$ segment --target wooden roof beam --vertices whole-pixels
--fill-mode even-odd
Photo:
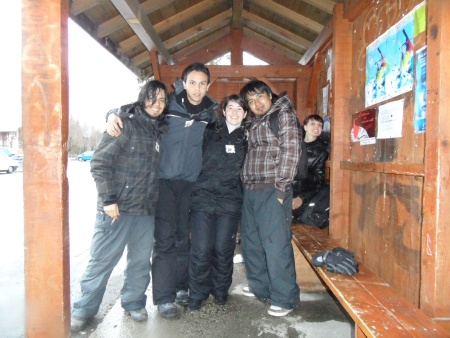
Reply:
[[[244,36],[247,36],[254,39],[267,46],[271,49],[280,53],[286,56],[291,59],[298,60],[302,57],[302,54],[300,54],[268,38],[250,30],[246,28],[244,28]],[[244,49],[245,51],[245,46]]]
[[[199,33],[207,30],[222,27],[229,23],[231,16],[231,9],[230,9],[222,13],[187,30],[182,33],[175,36],[168,40],[164,41],[165,47],[169,49],[174,47],[188,39],[192,38]],[[119,53],[124,53],[136,47],[140,44],[140,40],[134,35],[129,38],[120,42],[117,49]]]
[[[185,65],[190,64],[196,62],[200,62],[205,64],[213,60],[226,54],[231,51],[232,40],[231,35],[227,35],[216,40],[207,45],[200,49],[192,53],[186,55],[182,55],[180,59],[177,59],[177,63]],[[211,77],[211,83],[213,82],[215,78]]]
[[[153,51],[158,50],[160,54],[169,64],[173,63],[172,58],[147,16],[142,10],[138,1],[136,0],[110,0],[128,23],[132,29],[146,47],[148,51]]]
[[[213,7],[217,6],[219,3],[223,3],[225,1],[211,0],[205,0],[175,15],[156,24],[155,25],[155,29],[161,34],[176,25],[182,24],[184,21],[190,20],[194,17],[198,15],[198,13],[206,11]]]
[[[275,13],[297,24],[302,26],[311,31],[317,34],[321,32],[324,27],[323,25],[313,20],[277,3],[271,0],[253,0],[252,2],[260,7],[264,8],[270,12]]]
[[[71,14],[76,16],[100,4],[102,0],[73,0],[71,6],[70,5]]]
[[[298,35],[280,27],[254,14],[244,10],[243,15],[244,20],[250,21],[254,24],[262,29],[266,30],[275,35],[292,43],[305,50],[309,48],[312,44],[312,42],[306,39],[299,36]]]
[[[98,26],[97,33],[97,38],[102,38],[111,34],[118,30],[119,30],[127,26],[127,23],[121,15],[118,15],[106,21]],[[143,13],[147,15],[155,11],[160,9],[165,6],[176,1],[177,0],[149,0],[140,4]],[[77,0],[80,1],[93,2],[90,0]]]
[[[192,38],[202,32],[213,29],[216,30],[219,28],[223,28],[224,26],[229,24],[232,16],[232,11],[233,10],[229,9],[189,29],[180,34],[177,35],[169,39],[164,42],[168,49],[172,48],[185,41]]]
[[[232,9],[232,26],[231,24],[232,29],[238,29],[242,28],[243,7],[243,1],[241,0],[233,0]]]
[[[330,0],[302,0],[305,2],[331,15],[332,13],[333,15],[333,9],[336,3]]]
[[[299,64],[303,65],[307,65],[311,63],[313,60],[314,55],[320,50],[330,41],[331,41],[333,32],[333,20],[331,19],[322,31],[317,37],[310,48],[306,51],[302,58],[299,60]]]
[[[230,34],[230,27],[228,26],[220,30],[215,32],[200,40],[177,52],[173,54],[173,59],[180,63],[183,57],[202,49],[203,49],[203,52],[208,53],[207,46],[216,41]]]

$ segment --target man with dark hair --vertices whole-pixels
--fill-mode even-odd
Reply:
[[[273,316],[285,316],[299,304],[299,288],[297,284],[293,251],[291,243],[292,193],[292,185],[301,151],[299,134],[297,128],[297,118],[289,97],[285,93],[276,98],[268,84],[258,80],[249,81],[242,89],[240,93],[255,116],[249,128],[248,141],[248,150],[242,173],[244,188],[244,198],[241,225],[242,250],[247,273],[248,286],[243,287],[242,292],[245,296],[256,297],[262,300],[271,300],[271,305],[267,313]],[[277,112],[279,125],[278,138],[270,128],[269,116]]]
[[[182,78],[174,84],[175,90],[170,100],[167,119],[168,129],[161,137],[160,192],[156,213],[155,226],[155,242],[152,271],[153,281],[153,301],[162,317],[171,318],[177,316],[178,311],[174,301],[181,305],[187,305],[189,297],[188,287],[189,241],[190,232],[189,225],[189,206],[192,187],[201,170],[202,162],[202,144],[204,131],[207,124],[215,122],[218,105],[216,101],[206,95],[210,84],[210,74],[208,68],[202,63],[193,63],[184,70]],[[117,136],[120,132],[120,122],[116,118],[108,122],[108,133]]]
[[[150,258],[152,253],[156,203],[158,199],[158,172],[160,156],[159,147],[159,137],[164,121],[162,114],[168,103],[168,94],[165,84],[155,80],[149,82],[142,88],[137,102],[121,107],[118,111],[127,115],[123,122],[124,129],[120,136],[116,138],[104,133],[91,159],[91,172],[96,184],[98,193],[95,229],[91,245],[91,258],[80,283],[82,295],[73,305],[71,324],[71,330],[77,332],[81,330],[89,319],[97,314],[111,273],[119,261],[126,245],[128,249],[124,285],[121,292],[121,305],[134,321],[147,320],[146,301],[145,293],[150,282]]]

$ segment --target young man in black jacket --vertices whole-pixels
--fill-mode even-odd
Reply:
[[[123,120],[124,131],[116,138],[104,133],[91,161],[91,172],[96,184],[98,193],[95,229],[91,245],[91,258],[80,283],[82,295],[73,305],[71,324],[71,331],[78,332],[83,328],[88,319],[96,315],[100,306],[110,274],[120,259],[126,246],[128,247],[127,262],[124,285],[121,294],[121,305],[134,321],[147,320],[146,301],[145,293],[150,282],[150,259],[153,246],[153,237],[155,222],[155,212],[158,195],[158,173],[160,156],[159,145],[159,137],[163,121],[162,114],[168,102],[168,93],[164,84],[158,81],[150,81],[142,88],[137,102],[120,108],[128,117]]]
[[[174,84],[175,90],[170,100],[167,118],[168,126],[167,132],[161,136],[160,191],[155,220],[155,242],[152,271],[153,281],[153,301],[162,317],[171,318],[177,316],[178,311],[174,302],[187,306],[188,296],[189,232],[189,206],[192,187],[200,172],[202,163],[202,144],[204,131],[207,124],[215,122],[218,105],[216,101],[206,95],[210,84],[210,74],[208,69],[204,64],[196,63],[187,66],[183,73],[183,77]],[[108,122],[108,132],[116,136],[120,131],[119,124],[115,119]]]

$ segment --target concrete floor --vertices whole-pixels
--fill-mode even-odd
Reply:
[[[340,305],[328,292],[301,293],[301,303],[297,308],[285,317],[273,317],[267,314],[269,305],[252,298],[246,297],[240,294],[241,288],[246,285],[245,270],[243,263],[234,264],[233,283],[229,293],[229,300],[226,306],[218,306],[214,304],[211,296],[199,311],[191,311],[186,308],[179,307],[180,316],[175,319],[167,319],[161,318],[151,300],[151,284],[147,294],[148,296],[147,308],[149,315],[148,321],[139,323],[133,321],[125,314],[120,305],[120,298],[101,321],[97,317],[91,320],[84,331],[72,335],[72,337],[108,338],[119,337],[128,338],[144,337],[167,338],[186,338],[203,337],[226,338],[261,337],[265,338],[278,337],[318,337],[354,337],[353,322]],[[240,248],[238,245],[235,253],[239,253]]]

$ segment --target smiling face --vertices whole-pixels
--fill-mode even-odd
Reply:
[[[272,105],[272,95],[270,95],[265,92],[260,92],[257,91],[253,92],[249,92],[246,94],[246,98],[248,103],[248,105],[252,112],[257,116],[262,116],[266,114],[270,109]]]
[[[158,90],[156,93],[156,98],[154,102],[152,104],[153,98],[145,101],[145,107],[144,109],[146,113],[150,116],[155,118],[159,116],[164,111],[166,104],[165,92],[162,90]]]
[[[198,71],[193,71],[188,74],[185,82],[183,82],[183,86],[187,93],[187,97],[189,101],[192,105],[199,105],[206,94],[209,88],[208,80],[208,76],[204,72]]]
[[[228,123],[233,126],[240,126],[240,125],[242,121],[245,117],[247,113],[242,106],[240,106],[237,102],[233,101],[229,101],[227,105],[223,111],[223,113]]]
[[[317,137],[321,135],[323,126],[322,122],[314,120],[315,119],[310,119],[307,124],[304,125],[305,133],[305,140],[308,141],[314,141]]]

